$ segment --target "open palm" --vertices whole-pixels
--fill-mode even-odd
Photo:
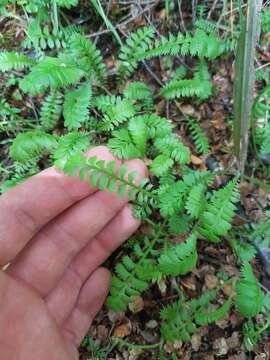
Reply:
[[[0,351],[2,360],[49,360],[78,360],[77,348],[88,329],[92,320],[104,302],[109,288],[110,274],[106,269],[99,267],[106,258],[128,237],[138,228],[139,222],[132,217],[132,212],[127,198],[122,198],[106,191],[102,192],[90,187],[87,182],[80,183],[78,179],[67,177],[53,168],[49,168],[21,184],[0,197],[0,268],[10,263],[6,270],[0,272]],[[89,152],[89,156],[96,156],[107,161],[114,159],[106,147],[97,147]],[[136,170],[139,178],[146,177],[146,169],[140,160],[126,161],[130,170]]]

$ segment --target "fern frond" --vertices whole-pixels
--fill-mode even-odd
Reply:
[[[70,9],[72,7],[76,6],[78,4],[78,0],[56,0],[57,5],[61,7],[66,7],[64,8]]]
[[[239,192],[237,188],[237,179],[231,181],[222,189],[215,192],[210,201],[206,206],[205,210],[202,215],[200,219],[201,225],[200,230],[200,234],[210,241],[217,242],[219,241],[219,236],[226,234],[231,227],[231,222],[236,208],[235,204],[239,201]]]
[[[138,101],[142,102],[142,108],[146,111],[151,111],[153,108],[153,92],[151,88],[144,83],[142,82],[132,82],[128,84],[127,85],[124,90],[124,97],[130,100]]]
[[[128,168],[126,164],[121,166],[119,172],[116,172],[116,161],[111,161],[107,163],[103,160],[99,160],[95,157],[85,158],[78,154],[79,155],[72,156],[67,162],[63,170],[69,175],[72,176],[80,172],[80,178],[82,181],[85,177],[89,177],[89,182],[93,187],[97,187],[101,190],[107,189],[111,192],[116,193],[123,197],[127,195],[130,201],[137,200],[139,204],[149,201],[150,204],[153,196],[151,190],[151,186],[148,185],[148,179],[141,179],[137,185],[135,182],[138,174],[134,171],[127,173]]]
[[[154,140],[154,144],[156,147],[161,153],[166,155],[173,160],[181,165],[188,163],[190,159],[190,152],[188,148],[173,134],[169,136],[159,137],[155,142]]]
[[[209,143],[207,138],[205,134],[195,119],[189,118],[188,121],[188,125],[189,129],[191,132],[192,137],[195,144],[196,149],[199,154],[206,155],[209,153]]]
[[[239,262],[240,262],[244,263],[249,261],[254,258],[255,258],[256,254],[256,250],[254,246],[248,243],[242,242],[239,240],[233,239],[229,241],[231,245],[234,253]]]
[[[148,139],[147,128],[145,121],[141,118],[137,118],[133,118],[129,121],[128,125],[128,129],[132,139],[137,148],[140,150],[141,156],[145,155],[146,150],[147,140]]]
[[[247,262],[244,262],[241,271],[241,278],[238,282],[236,286],[236,291],[237,295],[236,300],[236,307],[241,315],[248,318],[257,315],[262,309],[264,296],[257,279],[256,278],[253,273],[251,265]]]
[[[186,201],[185,208],[187,212],[191,217],[192,218],[199,219],[201,214],[205,208],[206,204],[205,194],[206,188],[205,184],[199,183],[191,188],[191,190],[190,190]]]
[[[90,145],[88,137],[86,134],[79,132],[71,132],[66,135],[62,136],[59,140],[58,145],[53,155],[54,159],[54,165],[60,169],[64,169],[66,165],[70,158],[77,154],[81,154],[88,149]]]
[[[214,23],[206,19],[202,18],[197,18],[195,22],[195,25],[197,29],[200,29],[204,31],[205,33],[210,34],[216,37],[217,37],[217,28],[216,23]]]
[[[195,234],[190,235],[183,244],[181,243],[171,247],[168,249],[164,250],[158,260],[160,267],[161,272],[166,275],[171,275],[175,276],[179,275],[183,275],[191,271],[195,268],[197,261],[198,256],[197,253],[196,244],[197,238]]]
[[[159,187],[158,193],[158,206],[163,217],[170,217],[176,214],[180,216],[179,213],[183,212],[185,208],[189,210],[187,211],[196,213],[197,209],[202,204],[195,203],[200,201],[200,199],[194,199],[194,205],[192,202],[189,206],[187,200],[191,192],[195,192],[197,191],[192,189],[195,188],[199,185],[202,185],[206,190],[206,186],[212,182],[213,176],[210,172],[190,171],[183,176],[183,180],[175,181],[164,185]]]
[[[121,159],[131,159],[140,158],[142,155],[141,151],[137,148],[133,141],[129,132],[127,129],[119,129],[121,130],[116,130],[112,132],[112,136],[109,140],[108,142],[108,146],[112,151],[112,153],[116,156]]]
[[[205,61],[201,61],[194,75],[193,79],[188,79],[180,80],[176,77],[164,85],[159,93],[167,99],[172,99],[182,97],[186,97],[197,96],[199,99],[204,100],[208,98],[212,93],[212,85],[209,79],[209,75],[207,67]]]
[[[174,161],[166,154],[160,154],[153,160],[150,167],[151,171],[151,173],[155,176],[161,176],[166,174],[167,172],[168,174],[168,170],[171,169],[174,163]]]
[[[152,139],[155,139],[164,137],[171,134],[172,130],[172,126],[171,124],[166,118],[158,116],[154,114],[150,114],[152,115],[143,115],[142,117],[144,120],[148,130],[148,137]],[[135,118],[139,118],[139,115],[138,117]]]
[[[197,56],[200,58],[204,58],[213,59],[221,55],[224,51],[224,45],[218,37],[213,34],[208,34],[201,29],[197,29],[193,37],[188,33],[183,36],[180,32],[175,36],[170,34],[168,38],[163,37],[159,40],[149,46],[149,49],[142,49],[136,57],[140,60],[147,59],[158,56],[171,55],[171,56],[180,55],[187,56],[185,55]]]
[[[153,39],[155,35],[155,31],[153,27],[142,27],[135,32],[130,35],[126,41],[125,45],[121,47],[119,57],[119,67],[118,71],[120,80],[122,80],[128,76],[132,74],[137,67],[140,60],[140,54],[146,52],[150,47]]]
[[[34,158],[41,156],[45,153],[52,153],[57,146],[57,139],[52,135],[46,133],[40,130],[31,131],[19,134],[13,141],[12,145],[10,149],[10,154],[13,159],[23,163],[28,161]]]
[[[185,38],[183,34],[179,32],[175,37],[173,34],[169,34],[169,36],[167,39],[164,35],[159,39],[155,41],[147,51],[144,51],[141,49],[138,55],[138,59],[142,60],[144,59],[148,59],[159,56],[164,56],[168,55],[175,56],[180,53],[181,46],[183,43]]]
[[[198,171],[189,169],[185,169],[187,170],[183,173],[183,179],[184,183],[191,187],[195,186],[199,184],[209,185],[212,183],[214,176],[212,172],[208,171]]]
[[[127,121],[127,120],[135,115],[136,110],[133,104],[127,99],[123,99],[118,96],[97,96],[94,101],[94,106],[98,107],[98,110],[102,112],[104,116],[102,128],[103,130],[108,131],[114,130],[114,128]]]
[[[32,95],[39,93],[44,92],[47,88],[56,89],[72,84],[77,83],[81,79],[84,74],[84,72],[72,64],[67,64],[63,62],[61,58],[45,57],[37,65],[33,66],[30,73],[23,78],[20,82],[20,87],[23,91]]]
[[[184,303],[184,298],[180,298],[179,301],[167,306],[163,309],[162,309],[160,313],[160,317],[162,321],[161,325],[161,329],[160,329],[162,337],[167,341],[173,342],[176,340],[181,340],[185,342],[191,342],[191,335],[195,333],[197,329],[197,327],[190,315],[190,312],[188,308]]]
[[[218,320],[224,317],[229,313],[232,303],[232,299],[231,297],[226,300],[223,305],[217,309],[214,310],[213,311],[211,307],[209,307],[206,312],[205,309],[198,311],[195,315],[195,322],[199,325],[203,325],[207,324],[214,323]]]
[[[70,39],[69,45],[68,54],[73,57],[78,67],[86,73],[90,80],[94,80],[98,84],[104,84],[107,79],[107,74],[106,67],[103,60],[100,50],[96,48],[95,44],[88,39],[84,36],[78,33],[72,35]]]
[[[190,230],[190,218],[184,214],[175,214],[170,217],[169,217],[168,221],[169,233],[173,235],[178,235],[186,233]]]
[[[270,246],[270,220],[269,218],[265,220],[260,222],[261,223],[255,224],[253,226],[253,230],[249,237],[251,241],[258,245],[259,245],[262,247],[266,247],[266,248]]]
[[[169,186],[164,186],[163,188],[159,188],[158,193],[158,207],[162,216],[165,217],[171,216],[178,213],[184,209],[184,199],[187,193],[189,187],[182,181],[180,180]]]
[[[27,56],[26,55],[14,52],[0,52],[0,72],[4,72],[12,70],[22,70],[26,68],[28,68],[34,65],[35,61]]]
[[[42,127],[45,131],[49,131],[54,129],[61,115],[62,111],[63,96],[61,95],[63,94],[58,91],[51,91],[46,97],[43,102],[40,112],[40,120]]]
[[[212,92],[212,87],[209,81],[202,81],[198,79],[189,79],[187,80],[172,80],[167,83],[162,89],[160,93],[163,96],[168,100],[183,97],[190,97],[195,96],[203,100],[208,98]]]
[[[117,275],[112,278],[110,295],[107,300],[108,304],[112,310],[117,311],[125,310],[127,306],[132,300],[133,297],[142,293],[148,287],[148,283],[146,281],[139,279],[136,275],[136,265],[133,261],[129,256],[126,256],[122,259],[122,263],[118,263],[116,266],[116,271]]]
[[[64,125],[70,130],[75,129],[80,127],[82,123],[86,122],[88,118],[90,101],[92,94],[91,85],[87,82],[78,87],[77,89],[67,90],[66,89],[63,107]]]

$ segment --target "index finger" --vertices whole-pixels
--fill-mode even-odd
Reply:
[[[0,197],[0,266],[9,262],[21,251],[32,237],[47,223],[72,205],[96,191],[96,189],[90,187],[87,181],[82,182],[76,177],[69,177],[54,168],[48,168],[12,189]],[[87,156],[95,156],[106,161],[106,162],[114,159],[108,148],[101,146],[90,150]]]

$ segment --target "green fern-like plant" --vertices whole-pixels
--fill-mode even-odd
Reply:
[[[53,155],[54,157],[54,164],[58,169],[64,169],[70,159],[77,154],[80,154],[85,151],[90,147],[89,137],[85,133],[79,132],[71,132],[59,138],[58,145]]]
[[[136,110],[133,104],[129,101],[118,96],[97,96],[93,104],[97,109],[103,113],[103,123],[101,128],[106,131],[110,131],[113,130],[121,124],[122,124],[135,115]]]
[[[153,92],[151,88],[144,83],[142,82],[132,82],[128,84],[127,85],[124,90],[124,96],[128,99],[136,102],[137,103],[141,104],[143,110],[149,112],[154,109],[153,108]]]
[[[207,66],[205,61],[201,61],[199,65],[194,74],[193,79],[178,79],[178,77],[173,79],[163,86],[160,93],[163,96],[167,99],[172,99],[182,97],[188,97],[195,96],[202,100],[207,99],[212,93],[212,85],[210,81],[210,77],[208,71]]]
[[[78,82],[83,76],[84,72],[75,65],[71,63],[64,62],[64,59],[50,57],[46,57],[37,64],[32,67],[30,73],[23,78],[20,82],[20,87],[23,91],[32,95],[43,92],[49,88],[52,89],[58,89]]]
[[[31,131],[19,134],[14,141],[10,149],[10,154],[13,159],[22,163],[24,163],[28,161],[41,156],[45,153],[49,154],[54,151],[57,147],[58,141],[57,143],[57,138],[40,130]]]
[[[160,316],[162,320],[161,329],[161,334],[165,340],[173,342],[177,340],[180,340],[184,342],[191,342],[191,335],[196,332],[198,326],[215,322],[219,319],[227,315],[229,312],[231,304],[231,298],[227,299],[221,307],[217,308],[211,303],[215,301],[219,288],[213,290],[206,292],[198,298],[185,302],[184,298],[182,295],[179,300],[161,310]]]
[[[206,206],[205,210],[202,214],[200,221],[201,226],[199,230],[201,235],[207,239],[211,241],[216,242],[220,241],[220,236],[224,235],[228,232],[231,227],[231,223],[234,212],[236,208],[235,205],[239,199],[239,193],[237,187],[237,179],[231,181],[222,189],[215,192],[211,198],[210,202]]]
[[[46,131],[48,131],[52,130],[56,127],[57,123],[60,118],[62,112],[62,108],[63,98],[62,93],[58,91],[52,91],[45,97],[44,101],[40,110],[40,120],[42,128]]]
[[[209,153],[209,143],[207,138],[205,134],[195,119],[189,118],[188,121],[188,127],[191,133],[191,135],[195,144],[196,149],[199,154],[206,155]]]
[[[119,57],[119,69],[118,71],[120,80],[123,80],[126,76],[130,76],[136,69],[139,63],[140,55],[143,51],[144,54],[150,47],[152,41],[155,35],[155,30],[151,27],[144,27],[139,29],[130,35],[126,41],[126,44],[121,47]]]
[[[78,128],[87,121],[89,113],[89,109],[90,101],[92,94],[91,85],[87,82],[74,89],[66,90],[63,106],[63,114],[65,122],[65,126],[70,130]]]
[[[244,262],[241,271],[241,277],[236,286],[237,295],[236,300],[236,307],[242,316],[249,318],[254,316],[258,314],[262,309],[264,296],[257,279],[256,278],[253,273],[251,265],[247,262]]]
[[[98,84],[102,84],[106,83],[107,77],[107,73],[105,65],[102,58],[100,50],[96,48],[95,44],[88,39],[84,36],[78,33],[76,33],[71,36],[69,43],[69,46],[67,52],[68,55],[75,59],[77,65],[87,76],[91,80]]]
[[[0,55],[0,71],[4,72],[14,70],[22,70],[26,68],[28,68],[34,65],[35,61],[26,55],[14,52],[1,52]]]
[[[196,240],[197,238],[195,234],[193,234],[183,243],[181,243],[164,250],[158,260],[161,272],[166,275],[171,275],[175,276],[179,275],[183,275],[189,272],[195,268],[197,261],[198,256],[196,246]]]

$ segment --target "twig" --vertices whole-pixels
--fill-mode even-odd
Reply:
[[[210,19],[212,14],[216,7],[218,2],[218,0],[215,0],[208,14],[207,19],[209,20]]]
[[[197,8],[197,0],[192,0],[192,17],[193,33],[195,29],[196,16]]]
[[[156,75],[147,64],[144,60],[143,62],[142,62],[146,69],[155,81],[161,86],[165,85],[163,83]]]
[[[267,63],[259,66],[256,70],[259,70],[264,68],[270,65],[270,62]]]
[[[114,26],[118,29],[121,30],[121,28],[134,20],[138,17],[146,12],[152,8],[158,5],[159,1],[156,2],[143,9],[138,13],[134,15],[126,20]],[[98,32],[87,35],[86,36],[86,37],[91,38],[105,34],[111,32],[111,29],[107,29],[99,31]]]
[[[180,27],[182,31],[186,33],[187,31],[187,29],[186,29],[184,20],[182,10],[182,0],[177,0],[178,2],[178,6],[180,21]]]

